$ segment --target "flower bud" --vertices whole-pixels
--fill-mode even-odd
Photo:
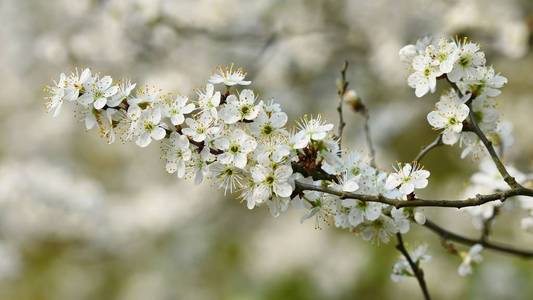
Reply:
[[[419,212],[415,212],[414,217],[415,220],[418,224],[423,225],[425,224],[426,220],[426,219],[425,215]]]

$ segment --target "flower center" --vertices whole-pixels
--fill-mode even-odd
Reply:
[[[237,145],[231,145],[230,148],[230,152],[235,153],[239,152],[239,148],[241,148]]]
[[[146,131],[152,131],[155,127],[153,123],[146,121],[145,120],[144,127]]]
[[[270,176],[268,176],[265,180],[266,183],[270,185],[272,185],[274,182],[274,178],[271,174]]]
[[[241,113],[244,115],[248,114],[250,111],[250,107],[248,106],[242,106],[241,109]]]
[[[428,77],[430,76],[432,72],[430,68],[428,67],[426,68],[425,68],[423,72],[424,76]]]
[[[273,131],[273,130],[272,126],[269,125],[265,125],[262,129],[262,133],[266,135],[268,135],[272,133]]]
[[[464,67],[466,67],[470,65],[471,61],[471,56],[469,55],[463,55],[465,56],[461,56],[459,60],[459,64]]]

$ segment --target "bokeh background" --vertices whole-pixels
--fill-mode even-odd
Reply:
[[[335,81],[345,58],[351,63],[347,78],[370,109],[372,134],[378,149],[377,163],[388,170],[394,161],[408,161],[435,136],[424,118],[438,96],[434,95],[417,100],[406,84],[406,72],[398,58],[398,49],[424,35],[469,36],[480,43],[491,64],[510,80],[499,99],[503,118],[514,123],[515,144],[505,158],[523,172],[532,172],[533,58],[533,2],[529,0],[495,0],[325,1],[313,0],[275,1],[197,0],[184,1],[146,0],[1,0],[0,13],[0,299],[314,299],[419,299],[421,294],[414,278],[397,284],[388,279],[397,254],[393,244],[372,245],[351,234],[326,226],[316,231],[313,222],[300,224],[301,211],[290,211],[275,220],[265,208],[250,211],[235,198],[213,190],[209,185],[196,186],[166,174],[156,143],[144,150],[132,144],[107,144],[93,132],[87,133],[68,108],[57,119],[44,112],[42,89],[61,73],[85,66],[118,78],[123,76],[167,90],[192,95],[195,88],[202,87],[215,66],[232,62],[246,69],[262,99],[276,98],[294,120],[305,113],[320,113],[332,121],[337,121]],[[434,259],[424,267],[431,292],[438,299],[533,299],[533,262],[484,251],[485,261],[470,278],[460,278],[456,271],[461,259],[446,253],[438,238],[417,225],[406,237],[411,247],[425,241]],[[434,150],[424,164],[432,173],[430,185],[422,195],[436,197],[461,197],[478,162],[460,160],[458,147]],[[494,239],[533,249],[533,237],[521,231],[516,211],[504,212],[495,222]],[[474,237],[478,235],[468,215],[460,210],[426,209],[426,213],[443,226]],[[347,110],[346,146],[365,152],[361,116]]]

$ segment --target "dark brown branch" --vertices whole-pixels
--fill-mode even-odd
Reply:
[[[522,258],[529,259],[533,259],[533,251],[530,251],[514,248],[510,246],[481,239],[474,239],[470,238],[454,233],[443,228],[429,220],[426,220],[424,226],[432,231],[438,235],[444,240],[453,241],[462,244],[470,246],[477,244],[481,244],[485,248],[490,249],[504,253],[518,256]]]
[[[497,217],[499,213],[500,207],[496,206],[495,206],[493,210],[493,212],[492,216],[484,220],[482,224],[481,235],[480,240],[487,241],[489,237],[491,232],[492,226],[496,217]]]
[[[413,273],[417,280],[424,295],[424,299],[429,300],[431,299],[424,277],[423,271],[413,260],[405,247],[402,236],[399,232],[396,235],[398,243],[397,242],[396,248],[406,259],[413,272]]]
[[[416,197],[408,201],[390,198],[380,195],[373,195],[361,194],[338,191],[323,187],[304,183],[297,181],[295,184],[298,189],[302,191],[308,190],[313,191],[317,191],[338,196],[344,199],[356,199],[365,202],[377,202],[387,204],[397,208],[406,207],[443,207],[460,208],[480,205],[489,202],[499,200],[504,201],[508,198],[520,195],[533,197],[533,190],[522,187],[515,188],[505,191],[484,195],[479,194],[473,197],[462,200],[432,200],[417,198]]]
[[[514,177],[510,175],[492,145],[492,142],[490,141],[479,127],[477,123],[476,118],[474,114],[471,109],[470,114],[470,124],[474,133],[479,137],[481,141],[484,145],[501,175],[506,183],[512,188],[522,187],[521,186]]]
[[[341,149],[342,139],[344,129],[346,125],[343,114],[344,95],[345,95],[348,85],[349,84],[346,79],[346,73],[349,65],[348,61],[345,61],[343,67],[341,71],[341,77],[338,86],[338,90],[339,102],[337,107],[337,111],[339,116],[338,134],[338,139],[339,149]]]

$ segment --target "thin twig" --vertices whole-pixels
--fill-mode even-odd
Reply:
[[[498,216],[499,212],[499,208],[500,207],[496,206],[493,209],[493,215],[488,218],[484,220],[482,224],[481,235],[480,240],[485,241],[487,241],[490,235],[492,227],[492,225],[496,217]]]
[[[402,237],[401,233],[397,233],[396,235],[398,243],[397,242],[396,248],[406,259],[410,266],[419,284],[424,296],[424,299],[429,300],[431,299],[424,277],[423,271],[413,260],[405,247]]]
[[[485,248],[490,249],[504,253],[509,254],[515,255],[524,258],[529,259],[533,258],[533,251],[529,251],[515,248],[502,244],[480,239],[474,239],[470,238],[454,233],[443,228],[429,220],[426,220],[424,226],[432,231],[441,237],[442,239],[456,242],[462,244],[472,246],[470,245],[481,244]]]
[[[432,142],[423,148],[416,157],[414,161],[414,162],[418,163],[424,158],[426,154],[435,148],[441,145],[443,145],[442,139],[442,135],[439,134],[437,138]]]
[[[375,158],[376,154],[371,135],[370,131],[370,127],[369,123],[370,119],[370,115],[368,111],[367,107],[362,104],[364,108],[361,113],[362,113],[365,119],[364,126],[364,131],[365,133],[367,146],[369,151],[370,159],[370,165],[375,168],[377,167]]]
[[[343,67],[341,71],[341,76],[340,81],[338,85],[338,90],[339,102],[337,107],[337,111],[339,116],[338,139],[339,149],[343,149],[341,148],[342,140],[343,132],[346,125],[344,120],[343,111],[344,97],[349,83],[346,79],[346,75],[347,69],[349,65],[348,61],[345,61]]]

